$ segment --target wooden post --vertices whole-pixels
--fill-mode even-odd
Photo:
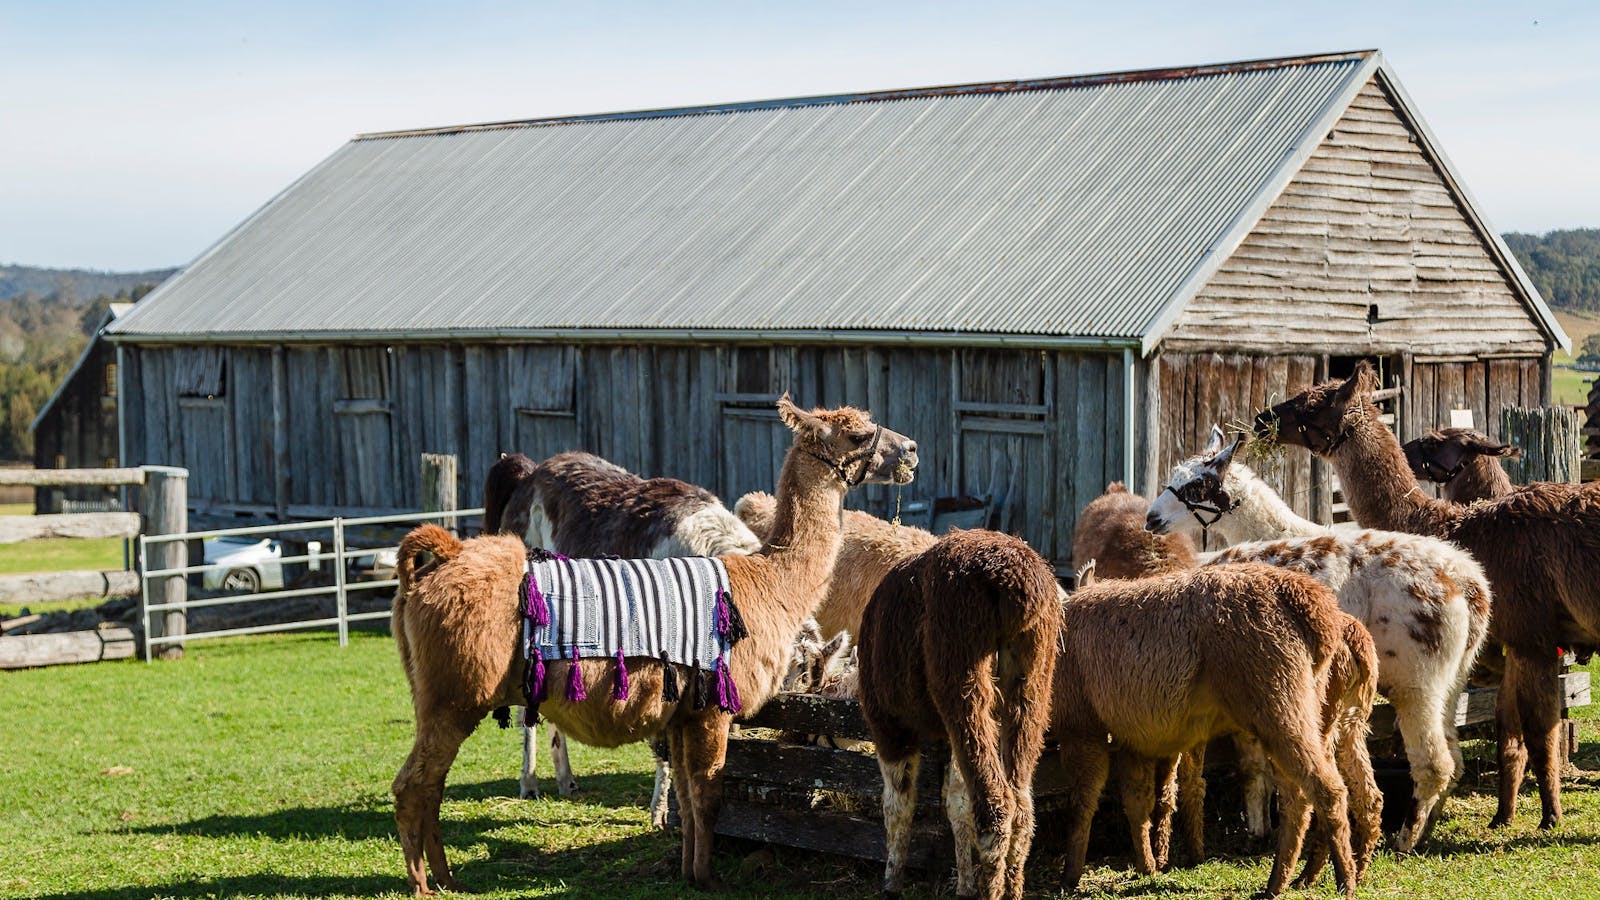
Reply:
[[[163,466],[146,466],[140,505],[144,518],[145,534],[151,536],[187,532],[187,469]],[[152,569],[182,568],[188,565],[188,551],[184,542],[173,541],[149,545],[146,564]],[[187,600],[187,581],[184,575],[163,577],[151,585],[149,595],[144,598],[145,603],[181,603]],[[182,610],[168,610],[150,619],[150,637],[180,636],[186,633],[186,613]],[[180,643],[162,644],[155,654],[167,659],[182,658],[184,646]]]
[[[458,467],[457,457],[449,454],[422,453],[420,466],[421,482],[421,505],[424,512],[449,512],[458,509],[457,497]],[[456,525],[459,531],[459,523],[451,523]]]
[[[1507,459],[1505,463],[1514,483],[1525,484],[1536,481],[1578,482],[1581,475],[1581,426],[1577,412],[1567,408],[1521,408],[1509,407],[1502,410],[1501,439],[1518,447],[1522,450],[1521,459]]]

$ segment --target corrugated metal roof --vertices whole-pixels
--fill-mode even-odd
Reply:
[[[1210,67],[597,116],[362,136],[318,165],[111,327],[122,338],[375,337],[505,334],[552,329],[962,333],[1124,339],[1141,338],[1213,251],[1309,151],[1371,70],[1375,53],[1366,52]]]

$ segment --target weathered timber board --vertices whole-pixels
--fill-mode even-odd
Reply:
[[[1495,720],[1495,709],[1499,688],[1469,688],[1458,699],[1455,726],[1462,728],[1491,723]],[[1583,671],[1574,671],[1560,675],[1561,706],[1562,710],[1591,705],[1590,673]],[[1374,707],[1370,723],[1370,741],[1377,742],[1386,741],[1394,735],[1396,729],[1393,708],[1385,702]]]
[[[12,669],[129,658],[135,654],[135,639],[131,630],[124,628],[101,629],[103,630],[8,636],[0,637],[0,669]]]
[[[724,772],[729,779],[835,791],[842,793],[869,796],[876,802],[881,795],[882,779],[877,758],[865,753],[837,750],[818,746],[780,743],[771,739],[729,740]],[[941,760],[925,756],[918,778],[918,793],[936,795],[940,790],[943,768]]]
[[[763,706],[759,712],[741,721],[742,725],[768,728],[862,740],[871,740],[857,703],[851,700],[833,700],[810,694],[780,693]]]
[[[142,470],[134,468],[104,468],[100,469],[0,469],[0,485],[57,486],[118,485],[133,485],[142,484],[145,476]]]
[[[86,597],[121,597],[136,594],[139,590],[139,578],[137,573],[129,571],[69,571],[0,576],[0,602],[9,603],[45,602]]]
[[[40,538],[123,538],[136,536],[140,531],[140,517],[138,513],[87,513],[28,516],[0,516],[0,543],[15,543]]]

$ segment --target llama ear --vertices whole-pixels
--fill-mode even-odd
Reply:
[[[1093,585],[1096,580],[1095,572],[1096,568],[1096,560],[1090,559],[1076,570],[1075,575],[1075,589],[1079,589]]]
[[[1226,440],[1226,435],[1218,424],[1213,424],[1210,431],[1209,442],[1206,448],[1202,453],[1206,456],[1213,456],[1223,450]]]
[[[1507,444],[1498,443],[1480,433],[1473,433],[1465,436],[1467,449],[1478,455],[1492,457],[1506,457],[1519,458],[1521,454],[1520,448]]]
[[[844,651],[849,644],[850,637],[847,631],[842,631],[822,646],[821,655],[824,661],[829,661]]]
[[[814,643],[818,645],[822,644],[822,636],[819,623],[814,618],[808,618],[802,623],[800,632],[797,638],[797,643],[802,641]]]
[[[821,418],[796,406],[786,390],[776,403],[782,421],[792,432],[801,437],[807,437],[825,441],[832,435],[832,428]]]
[[[1210,466],[1220,474],[1226,470],[1234,457],[1236,452],[1245,440],[1244,436],[1240,435],[1229,445],[1210,459]]]

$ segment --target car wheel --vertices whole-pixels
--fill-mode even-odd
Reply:
[[[260,592],[260,575],[252,569],[244,568],[228,570],[221,583],[222,590],[252,593]]]

